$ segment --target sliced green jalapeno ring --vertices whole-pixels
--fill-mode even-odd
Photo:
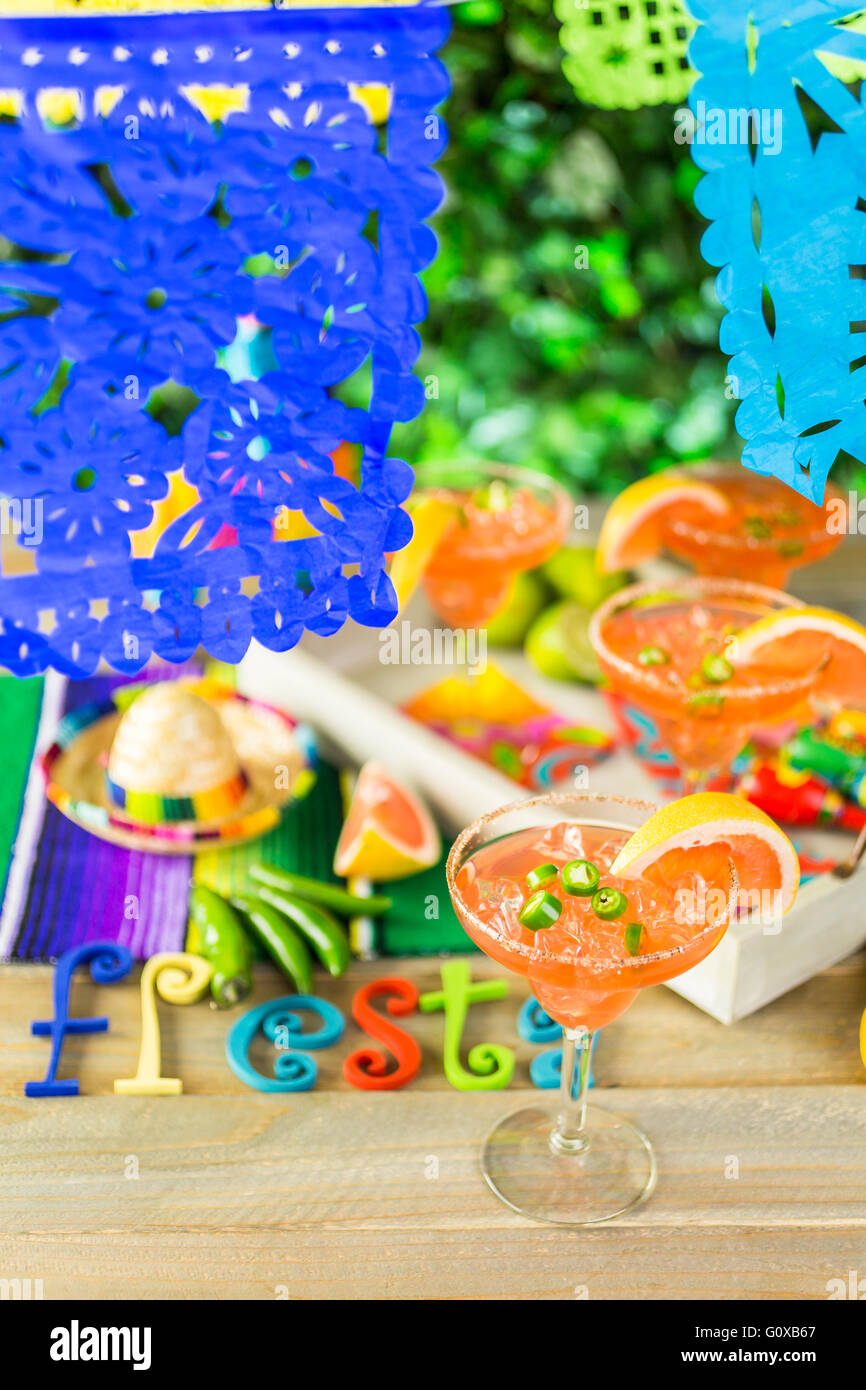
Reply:
[[[615,920],[622,916],[628,907],[628,899],[625,893],[613,888],[606,887],[597,890],[593,895],[591,901],[592,909],[598,917],[604,920]]]
[[[708,654],[703,659],[701,665],[701,674],[704,680],[712,684],[721,684],[730,680],[734,674],[734,668],[730,661],[724,656],[719,654]]]
[[[600,878],[600,872],[597,866],[587,859],[577,859],[570,862],[563,867],[561,874],[562,888],[571,895],[580,896],[592,896],[598,886]]]
[[[777,546],[777,553],[784,558],[793,558],[802,554],[805,548],[803,542],[792,538],[780,541]]]
[[[546,863],[537,866],[527,874],[526,879],[527,884],[530,888],[535,889],[545,883],[555,879],[559,871],[556,865],[552,863]]]
[[[552,894],[543,889],[539,889],[525,903],[518,917],[519,922],[529,930],[534,932],[552,926],[558,919],[562,910],[562,903]]]
[[[643,927],[642,923],[631,922],[626,926],[624,939],[626,949],[629,955],[635,955],[639,953]]]
[[[701,691],[690,696],[687,702],[687,709],[702,716],[715,716],[721,712],[725,704],[725,697],[720,693],[713,691]]]
[[[661,647],[654,645],[648,645],[640,650],[638,654],[638,661],[643,667],[651,666],[666,665],[670,663],[670,655]]]

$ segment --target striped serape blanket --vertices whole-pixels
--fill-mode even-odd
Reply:
[[[260,840],[231,848],[208,850],[194,857],[156,855],[107,844],[66,819],[45,797],[37,754],[50,744],[62,715],[91,701],[105,700],[125,680],[104,675],[74,683],[51,671],[45,678],[0,677],[0,719],[6,735],[6,760],[0,784],[0,960],[52,961],[69,948],[94,939],[111,939],[128,947],[136,958],[184,948],[190,883],[203,881],[225,895],[244,884],[251,862],[268,862],[321,880],[335,880],[330,863],[343,820],[338,771],[320,761],[313,791],[285,812],[279,825]],[[450,906],[443,865],[392,886],[394,907],[376,926],[375,950],[384,954],[409,954],[472,949]],[[152,672],[154,678],[200,673],[193,667],[170,667]],[[438,917],[428,916],[431,893],[439,903]]]

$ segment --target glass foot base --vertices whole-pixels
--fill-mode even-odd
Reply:
[[[656,1179],[655,1158],[647,1137],[627,1121],[600,1108],[588,1106],[586,1124],[587,1147],[577,1154],[559,1153],[550,1145],[560,1107],[537,1105],[517,1111],[500,1121],[486,1138],[481,1155],[482,1174],[493,1192],[513,1210],[535,1220],[573,1226],[603,1222],[629,1212],[652,1193]]]

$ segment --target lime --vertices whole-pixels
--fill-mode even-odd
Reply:
[[[560,595],[575,600],[591,611],[609,596],[628,583],[629,575],[621,570],[610,574],[601,574],[597,568],[596,551],[592,546],[565,546],[554,554],[544,565],[541,572]]]
[[[537,572],[526,571],[517,574],[511,582],[505,603],[486,624],[487,640],[490,645],[501,647],[516,647],[521,644],[531,623],[550,601],[550,589]]]
[[[601,673],[588,637],[589,611],[573,600],[563,600],[548,608],[535,619],[526,637],[525,652],[528,659],[541,674],[560,680],[594,682],[600,679]]]

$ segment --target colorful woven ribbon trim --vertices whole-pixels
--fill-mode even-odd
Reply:
[[[188,796],[168,796],[153,792],[130,790],[115,782],[105,772],[105,783],[108,798],[113,805],[125,810],[134,821],[145,824],[172,823],[190,821],[208,822],[228,816],[242,800],[248,785],[248,780],[242,769],[237,775],[210,789]]]

